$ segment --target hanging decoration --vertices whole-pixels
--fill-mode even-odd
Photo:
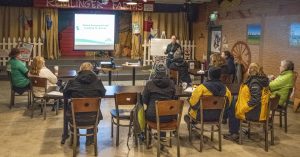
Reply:
[[[153,27],[153,22],[151,16],[148,16],[147,20],[145,20],[143,26],[144,26],[143,29],[145,32],[150,32]]]
[[[52,20],[50,16],[51,15],[46,15],[46,24],[47,30],[50,30],[52,27]]]

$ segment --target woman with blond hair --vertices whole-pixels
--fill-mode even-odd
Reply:
[[[239,93],[236,104],[232,104],[230,107],[229,118],[229,134],[223,136],[226,139],[235,141],[239,138],[238,134],[239,132],[240,120],[244,120],[259,121],[266,120],[267,112],[267,107],[269,99],[271,93],[269,89],[269,81],[266,75],[264,74],[263,69],[259,64],[255,63],[251,63],[248,70],[246,79],[240,88]]]
[[[83,63],[82,63],[79,69],[78,75],[73,80],[69,80],[63,92],[65,98],[90,98],[101,97],[105,96],[106,90],[103,85],[102,82],[93,71],[93,65],[89,62],[85,62]],[[97,114],[93,112],[90,112],[86,113],[78,114],[78,119],[82,120],[83,123],[89,124],[91,119],[94,119],[90,117],[94,117]],[[86,145],[90,145],[94,143],[93,138],[94,140],[93,136],[89,136],[86,141]],[[69,105],[68,104],[67,112],[67,116],[70,121],[71,119],[71,110]],[[103,118],[102,114],[100,109],[99,114],[99,123]],[[89,129],[88,128],[87,133],[93,133],[93,129]]]
[[[57,78],[45,65],[45,61],[43,57],[39,56],[38,56],[34,58],[31,64],[30,75],[33,76],[37,76],[42,78],[46,78],[47,80],[47,90],[51,90],[51,89],[55,88],[56,88]],[[35,95],[36,96],[42,97],[45,93],[44,89],[42,88],[35,88],[34,87],[33,92]],[[53,88],[51,88],[52,86]]]
[[[222,58],[221,54],[217,53],[213,53],[210,57],[210,62],[209,66],[212,67],[217,67],[221,68],[221,74],[229,74],[228,67],[226,63],[226,60],[223,58]]]

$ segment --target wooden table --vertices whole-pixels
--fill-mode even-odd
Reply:
[[[110,87],[112,80],[112,72],[118,71],[121,70],[122,66],[115,66],[115,68],[102,68],[98,69],[101,70],[106,73],[107,72],[108,72],[108,76],[109,80],[108,81]]]
[[[144,86],[104,86],[106,90],[106,94],[105,94],[104,98],[114,98],[114,94],[116,93],[133,92],[142,93]],[[63,126],[63,131],[61,143],[64,144],[66,139],[68,138],[68,123],[66,115],[67,111],[68,99],[64,99],[64,110],[63,114],[64,119]],[[191,96],[191,93],[187,93],[183,91],[182,87],[178,86],[176,86],[176,96],[181,97],[187,97]]]
[[[132,68],[132,85],[135,86],[135,82],[136,68],[142,68],[143,66],[139,64],[122,64],[123,67],[127,67]]]
[[[201,69],[189,69],[189,71],[188,71],[190,75],[196,76],[200,76],[201,82],[202,84],[204,82],[204,78],[206,75],[206,73],[199,73],[197,72]]]
[[[52,71],[58,78],[75,78],[73,77],[77,76],[77,71],[72,69],[63,68],[59,68],[57,75],[54,70],[53,68]]]

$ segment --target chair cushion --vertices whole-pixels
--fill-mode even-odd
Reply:
[[[123,109],[115,110],[117,109],[112,109],[111,112],[112,117],[116,118],[117,116],[118,111],[119,113],[119,118],[122,119],[130,119],[130,114],[131,110],[127,109]]]
[[[177,120],[172,120],[174,121],[164,123],[160,123],[160,130],[175,130],[177,127]],[[158,130],[157,129],[157,123],[155,122],[147,121],[148,126],[152,129]]]

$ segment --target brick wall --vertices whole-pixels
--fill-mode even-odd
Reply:
[[[201,60],[207,51],[207,37],[208,31],[207,22],[209,14],[216,9],[219,13],[219,19],[216,24],[222,26],[222,35],[225,35],[228,41],[228,46],[230,51],[235,42],[240,41],[246,41],[247,27],[248,24],[261,24],[262,28],[262,37],[260,45],[249,45],[251,52],[251,58],[252,62],[257,62],[263,65],[264,69],[267,74],[274,74],[278,76],[280,61],[284,59],[289,59],[295,62],[296,70],[300,74],[300,47],[293,47],[289,46],[290,24],[294,22],[300,22],[300,0],[241,0],[241,4],[228,7],[224,5],[218,5],[216,1],[206,4],[201,5],[199,11],[199,19],[193,26],[194,39],[197,45],[196,58]],[[300,89],[300,79],[297,79],[297,89]],[[300,98],[300,90],[295,94]],[[200,38],[201,32],[204,36],[204,38]]]

